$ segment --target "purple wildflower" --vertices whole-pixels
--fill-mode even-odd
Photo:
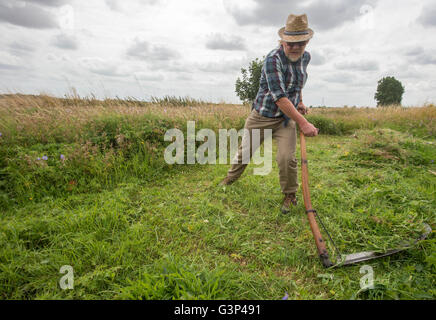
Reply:
[[[431,160],[432,165],[434,162],[434,160]]]
[[[2,137],[2,133],[0,131],[0,137]]]
[[[289,293],[285,292],[285,296],[281,299],[284,300],[288,300],[288,294]]]
[[[61,160],[65,160],[65,156],[62,154],[61,153],[60,158]]]
[[[45,154],[42,158],[42,160],[48,160],[48,158]]]
[[[41,160],[40,156],[39,158],[38,156],[37,160]]]

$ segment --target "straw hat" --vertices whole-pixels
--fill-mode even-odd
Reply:
[[[287,19],[286,26],[281,28],[278,32],[279,35],[282,40],[288,42],[297,42],[309,40],[313,35],[314,33],[312,29],[308,28],[308,20],[306,14],[298,15],[290,14]]]

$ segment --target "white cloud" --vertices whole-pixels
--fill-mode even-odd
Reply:
[[[133,73],[136,78],[137,79],[147,81],[161,81],[165,80],[165,78],[162,74],[150,72],[135,72]]]
[[[245,50],[246,48],[243,38],[235,35],[229,35],[219,34],[214,33],[216,34],[212,34],[207,37],[206,46],[208,49],[215,50]]]
[[[101,75],[111,77],[124,77],[130,75],[127,69],[117,61],[96,57],[84,57],[79,60],[80,65],[91,72]]]
[[[357,61],[342,61],[338,63],[335,63],[334,66],[338,69],[342,70],[359,71],[375,71],[379,69],[379,65],[377,61],[373,60],[359,60],[361,61],[355,60]]]
[[[79,47],[79,43],[77,38],[75,35],[63,34],[59,34],[55,36],[54,36],[51,42],[51,44],[52,44],[57,47],[62,49],[73,50],[77,50]]]
[[[97,95],[111,94],[121,96],[177,95],[182,96],[189,95],[206,100],[221,99],[231,102],[240,102],[233,89],[241,67],[247,67],[252,59],[261,58],[277,46],[277,30],[283,26],[289,13],[307,13],[310,25],[316,33],[306,48],[313,55],[308,70],[309,76],[303,96],[307,105],[319,105],[324,100],[327,105],[376,105],[373,97],[378,80],[387,75],[394,76],[405,84],[404,104],[411,105],[436,99],[436,92],[433,80],[436,69],[436,44],[433,40],[435,27],[433,17],[434,1],[358,0],[350,4],[344,0],[318,0],[294,2],[249,0],[234,1],[226,0],[194,1],[161,0],[141,1],[100,0],[96,1],[42,0],[17,1],[0,0],[0,83],[32,92],[39,90],[56,92],[62,95],[71,85],[87,93],[94,90]]]
[[[17,69],[21,67],[23,63],[21,59],[16,56],[13,55],[8,52],[4,51],[0,51],[0,62],[3,66],[3,68],[12,68]]]
[[[153,44],[147,41],[136,38],[133,44],[129,47],[127,51],[127,55],[136,58],[151,62],[154,61],[170,61],[179,58],[181,54],[177,50],[173,49],[169,46],[158,44]]]

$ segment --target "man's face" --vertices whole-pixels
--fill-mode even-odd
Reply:
[[[304,41],[300,42],[282,42],[285,54],[288,58],[290,60],[293,62],[297,61],[303,54],[305,50],[306,44],[307,46],[308,41]]]

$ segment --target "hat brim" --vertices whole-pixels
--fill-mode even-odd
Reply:
[[[308,34],[300,35],[293,35],[295,36],[286,35],[284,34],[285,28],[286,27],[281,27],[283,28],[279,29],[278,34],[280,36],[281,40],[288,42],[295,42],[306,41],[312,38],[314,33],[312,29],[308,28],[307,31],[309,32]]]

